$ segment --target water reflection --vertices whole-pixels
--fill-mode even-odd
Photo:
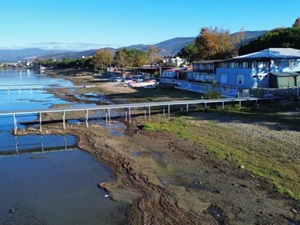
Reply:
[[[77,141],[75,137],[71,135],[66,135],[62,136],[56,135],[28,135],[26,136],[17,136],[11,137],[4,143],[6,143],[3,147],[3,142],[1,146],[0,144],[1,149],[6,149],[4,150],[0,150],[0,156],[6,156],[10,155],[10,156],[22,154],[27,153],[43,153],[53,151],[64,151],[73,150],[76,146]],[[12,142],[14,140],[15,147],[13,150]]]

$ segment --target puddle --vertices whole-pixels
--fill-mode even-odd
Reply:
[[[220,210],[217,208],[212,206],[203,211],[204,214],[208,214],[214,217],[218,222],[218,224],[223,224],[223,223],[225,219],[225,218],[222,214],[221,210]]]

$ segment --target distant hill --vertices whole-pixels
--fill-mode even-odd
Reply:
[[[81,58],[82,56],[87,57],[93,56],[97,53],[95,52],[99,49],[93,49],[91,50],[82,51],[78,52],[74,52],[60,53],[44,55],[37,58],[44,59],[51,59],[62,60],[63,58],[74,59]],[[114,53],[116,50],[112,48],[102,48],[104,49],[108,49],[113,51]]]
[[[245,35],[243,43],[244,43],[244,45],[257,38],[263,35],[268,31],[266,30],[262,30],[264,31],[245,31]],[[235,36],[239,33],[237,32],[232,34],[231,35],[231,36]]]
[[[64,50],[46,50],[35,48],[28,48],[30,49],[12,50],[0,50],[0,62],[12,62],[23,61],[27,58],[35,58],[48,59],[52,58],[57,60],[61,60],[65,58],[73,59],[80,58],[83,56],[87,57],[95,55],[95,54],[98,49],[95,49],[77,52]],[[181,50],[185,46],[190,44],[194,42],[195,37],[179,37],[171,39],[165,41],[154,44],[160,51],[160,55],[165,56],[170,54],[174,54]],[[268,31],[245,31],[244,45],[258,37],[260,37]],[[137,44],[138,45],[133,45],[122,48],[134,49],[138,49],[144,51],[148,50],[151,45]],[[103,48],[105,49],[109,49],[115,52],[121,48],[116,49],[110,48]],[[233,36],[238,33],[232,33]]]
[[[194,41],[195,37],[178,37],[180,38],[175,38],[168,40],[155,44],[154,44],[159,50],[160,48],[160,55],[164,56],[170,54],[172,54],[178,51],[186,45],[190,44]],[[74,59],[79,58],[83,56],[87,57],[95,55],[95,54],[98,49],[96,50],[92,50],[77,52],[61,53],[57,54],[45,55],[38,58],[47,59],[52,58],[58,60],[62,60],[63,58],[67,58]],[[133,45],[119,48],[115,49],[111,48],[103,48],[105,49],[109,49],[115,52],[122,48],[133,49],[137,49],[143,51],[147,51],[151,45],[137,44],[139,45]]]
[[[23,61],[26,59],[30,59],[46,55],[57,53],[64,53],[69,51],[67,50],[47,50],[36,48],[28,48],[24,49],[15,50],[5,49],[0,49],[0,62],[6,63],[10,62],[14,62]]]

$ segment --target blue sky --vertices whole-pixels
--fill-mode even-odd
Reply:
[[[196,37],[203,26],[216,26],[229,29],[231,33],[239,31],[243,26],[245,30],[268,30],[278,27],[290,27],[300,15],[300,0],[294,0],[185,0],[84,0],[1,0],[0,9],[0,19],[1,23],[0,34],[0,48],[17,48],[34,47],[49,49],[72,49],[76,50],[93,49],[104,47],[121,47],[136,44],[153,44],[176,37]]]

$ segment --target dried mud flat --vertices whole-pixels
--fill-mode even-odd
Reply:
[[[127,136],[117,136],[111,135],[108,129],[98,126],[86,128],[82,125],[67,127],[66,131],[54,129],[51,124],[45,126],[43,132],[52,133],[69,133],[78,136],[78,146],[83,150],[95,155],[101,161],[108,165],[114,172],[117,178],[115,182],[98,184],[101,188],[106,189],[113,200],[126,202],[130,205],[128,215],[128,224],[300,224],[300,203],[281,195],[265,180],[260,178],[253,178],[247,169],[240,169],[229,164],[204,150],[203,146],[196,144],[190,140],[177,137],[169,133],[158,131],[145,131],[140,128],[145,123],[144,118],[139,117],[134,119],[129,123],[124,122],[125,126],[122,130]],[[213,120],[217,122],[219,126],[229,127],[240,131],[252,137],[263,136],[274,139],[286,138],[296,145],[299,145],[299,132],[264,121],[255,122],[244,118],[220,116],[213,113],[201,113],[197,112],[187,115],[193,118],[196,123],[206,123]]]

